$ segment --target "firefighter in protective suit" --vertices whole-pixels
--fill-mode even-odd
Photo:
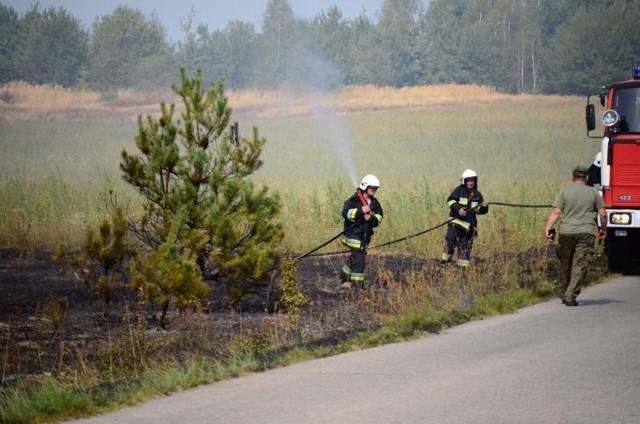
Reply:
[[[601,152],[598,152],[595,157],[593,162],[588,169],[588,177],[586,185],[593,187],[593,186],[597,185],[601,185],[601,163],[602,161],[601,156]]]
[[[369,174],[364,177],[355,193],[344,202],[342,213],[344,220],[344,232],[341,242],[350,249],[350,257],[342,269],[341,276],[342,288],[350,288],[352,283],[360,286],[364,285],[367,247],[374,233],[373,229],[379,225],[383,218],[383,210],[375,195],[380,183],[379,179],[374,175]]]
[[[487,214],[489,207],[489,202],[485,201],[482,195],[478,189],[478,177],[476,172],[471,169],[467,169],[461,174],[460,185],[453,190],[447,199],[447,204],[450,209],[450,219],[448,223],[445,239],[446,245],[446,249],[441,258],[442,263],[450,263],[457,247],[458,255],[457,265],[463,267],[468,267],[470,264],[470,258],[474,238],[477,234],[477,215]]]

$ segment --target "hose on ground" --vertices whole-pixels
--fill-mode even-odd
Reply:
[[[293,259],[299,260],[307,257],[316,256],[325,256],[348,253],[350,252],[349,250],[345,251],[338,251],[312,254],[313,253],[332,242],[341,236],[356,224],[353,225],[342,231],[330,239],[315,248],[304,254],[301,254]],[[439,224],[416,233],[397,239],[370,247],[368,250],[379,248],[404,241],[423,235],[446,225],[455,218],[448,218],[448,219]],[[524,208],[550,208],[552,205],[517,204],[504,202],[490,202],[490,205]]]

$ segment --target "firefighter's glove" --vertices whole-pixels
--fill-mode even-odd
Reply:
[[[371,209],[369,205],[363,205],[361,210],[364,216],[365,221],[369,221],[373,215]]]

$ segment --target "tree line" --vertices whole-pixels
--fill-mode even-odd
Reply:
[[[632,62],[640,58],[640,34],[635,30],[640,18],[640,0],[383,0],[375,22],[363,14],[352,19],[345,18],[337,6],[322,10],[311,20],[295,17],[288,0],[268,0],[259,31],[251,22],[233,21],[220,30],[212,30],[205,24],[194,25],[195,9],[182,27],[183,39],[170,43],[165,29],[155,15],[146,16],[135,7],[119,6],[110,14],[97,18],[89,29],[62,7],[41,10],[36,2],[24,15],[0,3],[0,83],[19,80],[35,84],[53,84],[104,91],[126,88],[150,89],[167,87],[179,81],[179,70],[182,66],[191,73],[201,69],[203,83],[208,84],[224,79],[227,86],[236,89],[270,89],[293,84],[307,85],[327,89],[356,84],[398,87],[452,83],[488,85],[506,93],[586,94],[612,81],[629,78]]]

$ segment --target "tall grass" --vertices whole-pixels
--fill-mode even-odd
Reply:
[[[128,190],[117,173],[120,150],[131,140],[135,125],[133,121],[83,120],[46,120],[42,121],[6,122],[1,123],[0,151],[0,245],[32,249],[51,249],[60,244],[76,246],[83,240],[86,226],[94,223],[105,213],[112,196],[120,196],[120,200],[126,201]]]
[[[446,196],[458,184],[460,172],[469,167],[480,173],[479,187],[487,200],[521,204],[549,204],[575,164],[588,164],[597,146],[583,136],[583,100],[575,97],[507,96],[482,87],[466,86],[423,87],[398,90],[365,86],[352,87],[330,96],[299,93],[287,96],[280,93],[230,93],[238,102],[235,117],[240,123],[241,133],[248,135],[253,124],[268,141],[263,154],[264,167],[253,177],[257,185],[265,185],[282,194],[283,204],[281,216],[287,234],[282,249],[303,252],[327,240],[341,230],[340,205],[354,190],[354,184],[366,173],[376,174],[383,183],[377,194],[385,210],[385,220],[375,236],[374,244],[397,239],[441,223],[447,218]],[[27,120],[0,120],[0,246],[52,249],[62,243],[72,247],[81,243],[86,225],[102,217],[110,191],[121,202],[130,202],[134,194],[121,180],[118,165],[122,148],[137,152],[132,142],[137,130],[129,108],[124,114],[110,113],[105,117],[33,115]],[[548,210],[493,206],[489,215],[481,218],[477,251],[489,253],[541,243],[540,228]],[[389,249],[434,255],[442,246],[442,230],[387,247]],[[98,100],[84,95],[79,102],[93,108]],[[149,106],[140,106],[141,113],[147,113]],[[324,249],[338,249],[338,243]]]
[[[488,104],[470,104],[466,102],[445,106],[363,112],[333,117],[345,137],[336,144],[336,132],[323,117],[308,116],[258,121],[260,128],[269,141],[264,154],[265,165],[255,179],[284,193],[286,222],[296,229],[287,233],[286,243],[296,250],[319,244],[341,230],[339,212],[341,203],[354,189],[353,168],[357,179],[367,173],[374,173],[382,180],[382,187],[377,194],[385,210],[385,219],[373,243],[391,240],[429,228],[447,219],[446,197],[459,182],[461,172],[467,168],[474,168],[480,175],[479,186],[487,200],[518,204],[549,205],[561,185],[569,182],[568,176],[573,165],[590,163],[597,144],[584,138],[582,99],[570,97],[511,97]],[[543,242],[540,229],[548,210],[493,206],[489,215],[480,218],[479,250],[492,251],[530,246],[533,241]],[[436,237],[428,235],[389,248],[433,254],[441,248],[441,233]],[[352,159],[352,163],[340,161],[343,155]]]

